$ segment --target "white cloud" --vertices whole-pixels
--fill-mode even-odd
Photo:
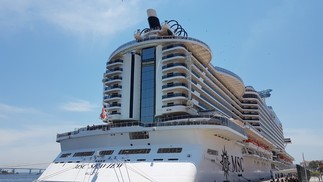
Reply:
[[[61,104],[61,109],[66,110],[64,111],[81,112],[86,112],[91,111],[95,108],[97,108],[97,106],[93,104],[90,103],[90,102],[83,100],[74,100],[76,101],[71,101],[63,104],[62,106]]]
[[[12,116],[13,115],[28,114],[32,115],[39,114],[46,114],[34,108],[28,107],[22,107],[14,106],[6,104],[0,103],[0,118],[8,118]]]
[[[140,0],[101,0],[87,1],[71,0],[67,1],[63,0],[51,1],[47,0],[43,1],[35,0],[24,1],[12,0],[10,1],[0,1],[0,27],[23,28],[30,26],[33,26],[31,22],[42,21],[53,25],[59,29],[74,34],[91,34],[110,35],[134,25],[143,19],[138,17],[145,12],[142,8],[143,5],[147,6],[147,3]]]
[[[59,130],[59,126],[55,126],[39,127],[35,125],[20,129],[15,128],[11,129],[0,129],[0,156],[1,166],[11,166],[15,167],[19,166],[24,165],[32,167],[38,167],[34,165],[39,163],[39,167],[46,167],[54,158],[59,152],[60,147],[58,145],[55,141],[56,133]]]

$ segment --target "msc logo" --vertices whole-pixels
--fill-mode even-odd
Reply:
[[[221,155],[222,159],[220,163],[222,164],[222,169],[224,172],[224,177],[225,175],[227,181],[228,176],[230,171],[233,172],[242,172],[244,171],[243,166],[243,158],[238,156],[232,156],[231,154],[231,164],[230,161],[230,157],[227,152],[224,145],[224,148]],[[230,169],[231,166],[231,171]]]

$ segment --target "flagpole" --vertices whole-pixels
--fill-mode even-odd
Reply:
[[[308,182],[307,174],[306,165],[305,158],[304,157],[304,153],[302,153],[303,160],[304,166],[303,165],[305,172],[305,174],[306,182]]]

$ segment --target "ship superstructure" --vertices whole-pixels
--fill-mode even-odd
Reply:
[[[137,30],[134,36],[135,40],[122,45],[113,52],[107,62],[103,80],[104,90],[102,120],[107,124],[84,127],[74,131],[57,135],[57,140],[61,145],[61,152],[39,179],[39,181],[168,181],[257,181],[270,178],[273,171],[286,168],[292,164],[293,158],[285,152],[285,142],[282,125],[272,108],[266,104],[265,99],[270,92],[257,92],[252,86],[245,86],[241,78],[234,73],[223,68],[216,67],[211,64],[212,54],[208,45],[197,39],[189,37],[184,28],[175,20],[166,21],[161,25],[154,9],[147,10],[149,27],[142,30]]]

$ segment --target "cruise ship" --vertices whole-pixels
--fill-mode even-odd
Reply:
[[[69,132],[58,134],[56,141],[61,145],[61,152],[47,168],[37,181],[61,181],[158,182],[215,182],[260,181],[270,179],[275,172],[292,167],[294,158],[285,151],[286,144],[290,142],[290,138],[284,138],[282,124],[275,113],[272,107],[266,104],[265,99],[269,97],[271,90],[256,91],[252,86],[246,86],[240,77],[229,70],[211,65],[212,53],[209,46],[200,40],[190,37],[182,25],[175,20],[160,22],[155,9],[147,9],[149,27],[135,31],[133,40],[122,45],[112,52],[106,64],[106,71],[103,75],[103,106],[101,116],[103,123],[99,125],[89,125]]]

